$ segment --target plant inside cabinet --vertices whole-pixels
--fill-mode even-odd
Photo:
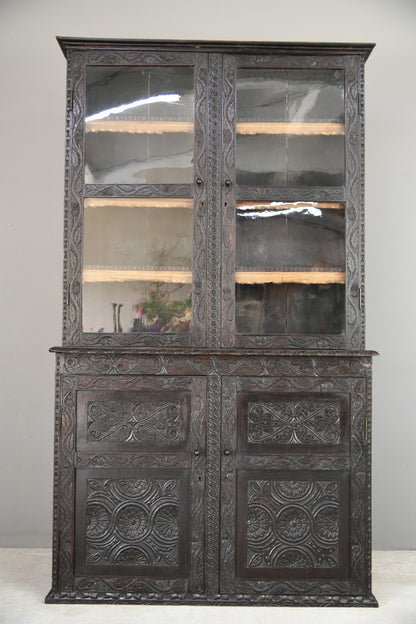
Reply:
[[[371,425],[371,351],[365,351],[363,293],[363,75],[372,44],[304,44],[58,39],[68,61],[63,344],[52,349],[57,355],[53,585],[46,602],[94,602],[249,605],[377,606],[371,591],[370,443]]]

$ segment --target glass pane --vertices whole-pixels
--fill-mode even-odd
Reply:
[[[344,329],[345,288],[345,214],[343,202],[258,202],[238,202],[236,216],[236,333],[265,334],[279,334],[342,333]]]
[[[87,71],[86,112],[85,183],[151,183],[188,183],[192,182],[194,88],[193,67],[94,67],[88,66]]]
[[[100,199],[85,199],[84,208],[83,285],[83,332],[137,332],[180,333],[191,331],[192,244],[193,216],[191,199],[136,198]]]
[[[325,70],[306,70],[240,69],[237,75],[237,128],[236,153],[237,183],[242,185],[285,186],[343,185],[344,181],[344,77],[343,71]]]

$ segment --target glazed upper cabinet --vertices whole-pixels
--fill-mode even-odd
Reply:
[[[362,113],[363,64],[372,46],[203,45],[142,42],[109,45],[75,40],[61,40],[68,59],[68,131],[64,339],[66,344],[219,347],[363,348],[362,232],[363,126]]]

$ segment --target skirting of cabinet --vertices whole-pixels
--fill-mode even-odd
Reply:
[[[183,595],[177,594],[162,596],[151,594],[133,594],[129,592],[113,594],[109,592],[101,592],[59,593],[52,590],[45,599],[45,603],[84,604],[92,603],[115,604],[169,604],[169,606],[177,605],[226,606],[283,606],[314,607],[379,607],[374,595],[361,596],[284,595],[280,596],[254,595],[218,595],[210,597],[199,595]]]

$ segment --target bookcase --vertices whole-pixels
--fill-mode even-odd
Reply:
[[[246,605],[377,606],[371,591],[371,365],[374,352],[364,350],[364,65],[373,44],[335,44],[113,40],[57,38],[68,62],[67,95],[63,343],[51,350],[57,355],[53,583],[46,602],[95,602]]]

